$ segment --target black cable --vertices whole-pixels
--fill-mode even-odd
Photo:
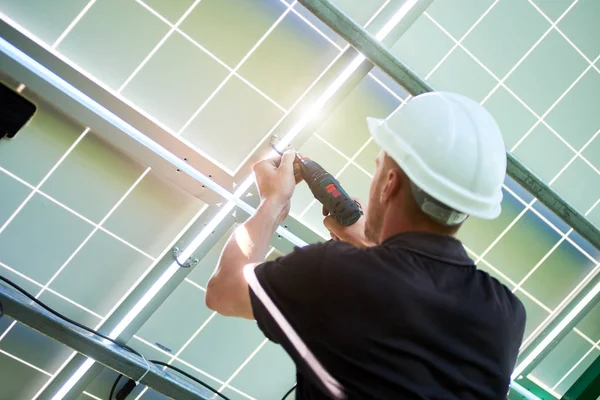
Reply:
[[[283,396],[281,400],[286,400],[289,395],[296,389],[297,385],[298,384],[294,384],[292,388],[290,388],[290,390]]]
[[[100,333],[95,330],[77,322],[69,318],[48,306],[44,303],[36,298],[18,285],[7,278],[0,276],[0,280],[11,286],[17,290],[44,309],[69,323],[111,342],[119,346],[140,357],[144,358],[141,354],[134,349],[111,338]],[[206,383],[182,370],[176,367],[158,360],[149,360],[149,362],[172,369],[199,384],[205,387],[217,395],[226,400],[230,400],[228,397],[220,393],[215,389]],[[118,383],[123,375],[119,374],[112,387],[109,396],[109,400],[112,400]],[[284,396],[281,400],[285,400],[296,387],[295,384]],[[130,389],[128,393],[117,393],[117,396],[124,399],[123,394],[126,396],[132,391]]]
[[[108,399],[111,400],[112,400],[118,383],[123,375],[121,374],[119,374],[114,383],[110,391]]]
[[[218,392],[218,390],[212,387],[206,383],[190,374],[184,371],[179,368],[161,361],[157,360],[149,360],[149,362],[158,365],[168,368],[172,369],[177,372],[191,380],[203,386],[208,389],[215,394],[219,396],[225,400],[230,400],[228,397]],[[130,378],[126,385],[117,393],[116,398],[118,400],[124,400],[133,390],[135,386],[135,381]],[[111,390],[108,400],[113,400],[114,389],[115,389],[120,379],[123,375],[119,374]]]
[[[161,361],[155,360],[150,360],[152,363],[166,367],[172,369],[181,374],[205,387],[222,398],[226,400],[230,400],[228,397],[220,393],[214,388],[199,379],[188,373],[172,365],[170,365]]]
[[[120,347],[125,349],[134,354],[142,357],[142,355],[134,349],[124,344],[122,344],[111,338],[100,333],[95,330],[77,322],[67,317],[55,310],[48,306],[44,303],[36,298],[24,289],[15,283],[8,279],[0,275],[0,280],[3,281],[17,290],[44,309],[69,323],[89,332],[98,336],[115,344]]]

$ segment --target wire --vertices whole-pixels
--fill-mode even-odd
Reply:
[[[152,363],[166,367],[174,370],[179,373],[196,382],[200,384],[219,396],[226,400],[230,400],[228,397],[220,393],[214,388],[199,379],[188,373],[174,366],[161,361],[155,360],[150,360]]]
[[[149,360],[149,362],[158,365],[171,369],[177,372],[191,380],[203,386],[215,394],[219,396],[225,400],[231,400],[226,396],[220,393],[219,391],[203,381],[184,371],[179,368],[164,362],[157,360]],[[133,388],[130,384],[128,388],[127,387],[129,383],[134,382],[131,378],[126,385],[117,393],[117,400],[124,399],[130,394]],[[109,400],[113,400],[114,391],[119,381],[123,375],[119,374],[114,383],[109,396]]]
[[[119,374],[114,383],[110,391],[110,393],[108,399],[111,400],[113,399],[116,388],[118,384],[118,383],[123,375],[121,374]]]
[[[15,283],[8,279],[0,275],[0,280],[3,281],[17,290],[44,309],[67,322],[80,328],[96,335],[118,346],[127,350],[132,353],[141,357],[141,354],[134,349],[124,344],[122,344],[111,338],[100,333],[95,330],[77,322],[69,318],[48,306],[44,303],[36,298],[24,289]]]
[[[281,400],[286,400],[289,395],[296,389],[297,385],[298,384],[294,384],[292,388],[290,388],[290,390],[283,396]]]
[[[98,336],[122,348],[123,348],[136,355],[143,358],[143,357],[139,352],[132,348],[98,332],[95,330],[79,323],[51,308],[21,287],[7,278],[0,276],[0,280],[11,286],[41,307],[51,313],[69,323]],[[226,400],[230,400],[228,397],[218,392],[217,390],[201,380],[186,372],[174,366],[158,360],[149,360],[149,362],[172,369],[195,382],[205,387],[217,395]],[[112,387],[109,396],[109,400],[112,400],[118,383],[123,375],[119,374]],[[295,384],[284,396],[281,400],[285,400],[296,387]]]

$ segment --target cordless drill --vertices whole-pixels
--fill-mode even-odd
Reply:
[[[329,212],[329,214],[344,226],[349,226],[355,223],[362,216],[362,210],[358,202],[354,201],[345,191],[337,180],[321,166],[313,160],[303,158],[296,152],[297,161],[300,167],[302,177],[315,197]]]

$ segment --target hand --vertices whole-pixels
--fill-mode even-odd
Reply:
[[[364,232],[366,219],[364,215],[356,222],[350,226],[344,226],[340,223],[332,216],[329,215],[329,212],[324,205],[323,210],[323,215],[326,217],[323,222],[325,226],[329,231],[332,239],[349,243],[357,247],[363,248],[368,247],[375,246],[376,244],[367,239]],[[358,199],[353,199],[356,201],[362,206],[362,205]]]
[[[265,200],[274,201],[281,204],[289,204],[295,188],[296,184],[302,181],[302,177],[300,173],[300,168],[296,161],[296,157],[294,151],[286,151],[283,156],[278,156],[275,158],[264,160],[255,164],[253,168],[258,189],[261,200]]]

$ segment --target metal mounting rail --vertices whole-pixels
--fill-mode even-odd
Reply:
[[[214,397],[213,393],[197,384],[165,371],[153,363],[148,364],[144,359],[102,338],[69,323],[42,308],[11,287],[0,284],[0,303],[5,314],[39,332],[50,337],[132,379],[137,380],[143,376],[140,383],[160,392],[177,399],[189,399],[208,400]]]

